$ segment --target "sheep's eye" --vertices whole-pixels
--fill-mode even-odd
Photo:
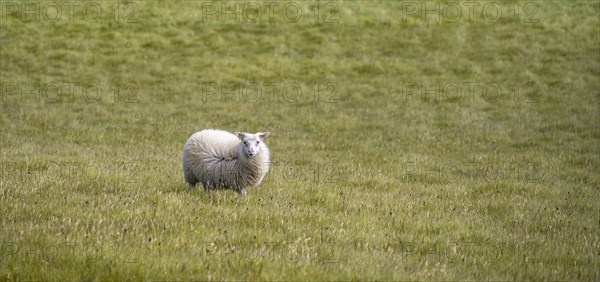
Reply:
[[[256,144],[260,144],[260,141],[257,141]]]
[[[243,141],[244,144],[247,145],[247,141]]]

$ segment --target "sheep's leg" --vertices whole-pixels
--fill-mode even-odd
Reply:
[[[194,190],[195,186],[195,183],[188,183],[188,190],[190,191]]]
[[[247,194],[245,188],[242,188],[236,191],[242,196],[245,197]]]
[[[211,196],[211,191],[209,187],[208,188],[208,184],[203,183],[202,186],[203,184],[203,189],[205,192],[206,193],[207,193],[210,198]]]

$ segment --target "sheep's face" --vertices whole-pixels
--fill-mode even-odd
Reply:
[[[236,132],[235,134],[243,143],[243,148],[246,155],[250,157],[254,157],[260,153],[261,144],[266,138],[269,134],[269,132],[259,132],[255,134]]]

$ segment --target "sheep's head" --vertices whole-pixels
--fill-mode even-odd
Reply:
[[[261,144],[266,138],[269,134],[269,132],[257,132],[256,134],[237,132],[233,134],[235,134],[243,143],[243,148],[245,153],[250,157],[254,157],[260,153]]]

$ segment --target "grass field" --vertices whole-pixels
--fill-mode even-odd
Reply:
[[[600,273],[600,1],[450,2],[446,1],[226,2],[190,1],[76,2],[1,1],[0,13],[0,122],[2,178],[0,184],[0,280],[599,280]],[[253,132],[268,130],[272,169],[261,186],[249,189],[246,199],[231,191],[215,192],[210,198],[202,190],[188,191],[181,172],[181,150],[189,135],[206,128]]]

